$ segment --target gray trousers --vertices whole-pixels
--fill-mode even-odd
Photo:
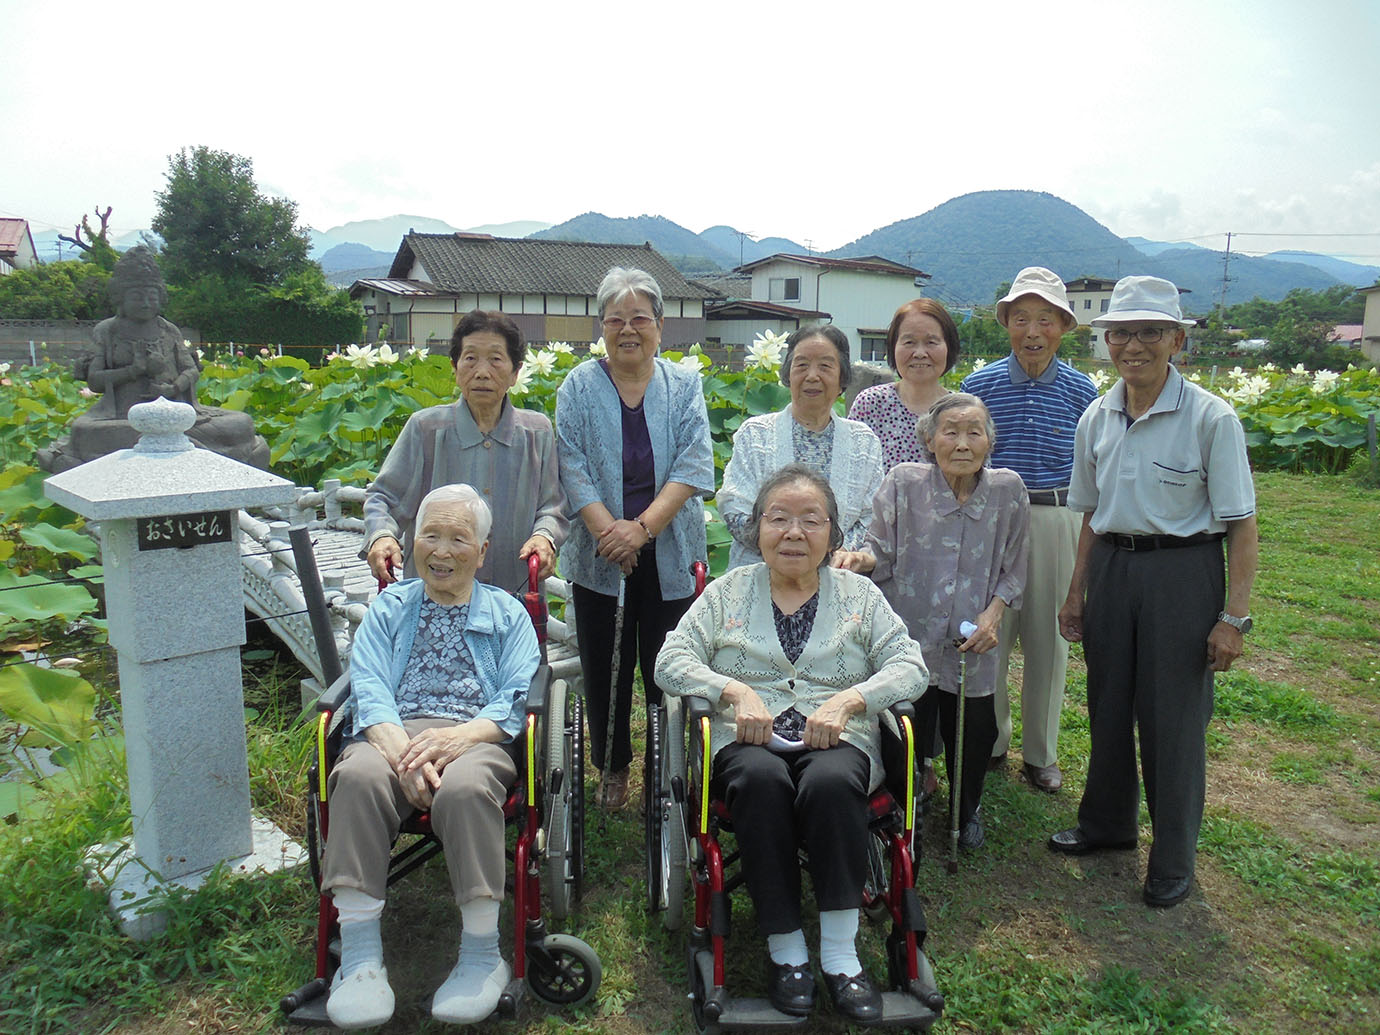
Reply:
[[[505,844],[503,804],[518,770],[505,746],[480,743],[445,767],[430,810],[432,829],[442,843],[454,895],[459,905],[481,896],[503,900],[505,888]],[[324,853],[322,888],[351,887],[385,900],[390,849],[403,819],[415,811],[382,754],[368,742],[350,742],[341,753],[328,779],[329,839]],[[424,729],[457,725],[453,720],[413,719],[402,723],[410,738]]]
[[[1092,842],[1120,842],[1136,838],[1139,796],[1133,726],[1138,728],[1143,779],[1153,832],[1147,877],[1168,879],[1192,876],[1204,805],[1206,768],[1205,732],[1213,710],[1213,683],[1205,645],[1226,597],[1222,543],[1140,552],[1122,551],[1099,539],[1092,546],[1083,623],[1091,739],[1091,751],[1086,788],[1079,807],[1079,826]]]

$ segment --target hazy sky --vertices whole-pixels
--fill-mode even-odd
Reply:
[[[1295,246],[1380,263],[1380,5],[1376,0],[1148,0],[1064,5],[994,2],[845,2],[634,4],[475,0],[462,3],[175,3],[0,0],[5,65],[0,94],[0,213],[26,217],[36,229],[69,228],[85,212],[111,204],[119,230],[148,227],[172,152],[199,143],[251,157],[260,188],[297,201],[302,223],[319,228],[399,213],[437,217],[459,227],[524,219],[559,222],[591,209],[616,217],[658,213],[697,231],[720,221],[759,236],[780,234],[825,250],[974,190],[1047,190],[1082,208],[1117,233],[1222,246],[1221,234],[1369,234],[1355,237],[1238,237],[1232,248],[1256,252]]]

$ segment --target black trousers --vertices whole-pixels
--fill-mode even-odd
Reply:
[[[1141,767],[1153,832],[1147,877],[1170,879],[1192,876],[1205,796],[1206,759],[1205,734],[1213,709],[1213,681],[1206,654],[1207,639],[1225,600],[1224,558],[1221,543],[1145,552],[1123,551],[1097,539],[1090,555],[1084,629],[1091,750],[1086,788],[1079,807],[1079,826],[1095,842],[1127,841],[1136,838],[1140,782],[1137,776],[1134,729],[1138,729]]]
[[[648,704],[660,704],[662,694],[654,679],[655,660],[666,636],[693,603],[694,596],[663,601],[655,558],[654,542],[640,553],[637,566],[626,578],[625,601],[611,767],[615,773],[627,768],[632,760],[630,724],[634,667],[639,661]],[[576,584],[572,588],[577,617],[577,634],[586,700],[591,762],[600,770],[604,764],[617,603],[617,597],[605,595]]]
[[[961,777],[959,817],[960,828],[970,820],[979,806],[992,749],[998,737],[994,695],[966,698],[964,705],[963,772]],[[923,745],[931,742],[936,724],[944,746],[945,764],[950,788],[955,786],[954,759],[955,755],[958,694],[943,691],[932,685],[916,705],[917,742]]]
[[[787,933],[801,928],[801,880],[798,845],[804,843],[819,911],[859,908],[866,874],[868,785],[871,765],[865,752],[843,742],[834,748],[778,754],[763,746],[733,743],[720,750],[714,759],[711,793],[727,803],[746,881],[762,935]]]

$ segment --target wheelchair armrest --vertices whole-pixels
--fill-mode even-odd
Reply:
[[[318,699],[315,706],[318,712],[326,712],[337,713],[341,710],[348,699],[351,691],[350,678],[350,672],[347,667],[342,673],[322,694]]]
[[[907,770],[915,765],[915,756],[907,754],[905,741],[901,733],[903,719],[910,719],[913,731],[915,727],[915,706],[913,701],[900,701],[886,709],[895,721],[895,728],[885,721],[880,722],[881,754],[886,785],[899,800],[904,797]],[[916,753],[923,753],[925,747],[917,742],[914,746]]]
[[[702,718],[713,716],[714,709],[710,702],[702,697],[687,695],[681,699],[686,712],[687,721],[697,726]]]
[[[546,712],[549,690],[552,680],[552,670],[549,665],[543,664],[536,669],[529,688],[526,700],[526,713],[541,715]]]

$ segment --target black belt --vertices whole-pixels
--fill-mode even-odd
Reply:
[[[1115,533],[1105,533],[1100,535],[1101,539],[1117,549],[1134,552],[1188,547],[1220,542],[1224,537],[1222,533],[1200,533],[1185,537],[1169,535],[1131,535]]]
[[[1028,490],[1028,498],[1031,505],[1056,506],[1065,506],[1067,503],[1069,488],[1055,488],[1053,489],[1042,489]]]

